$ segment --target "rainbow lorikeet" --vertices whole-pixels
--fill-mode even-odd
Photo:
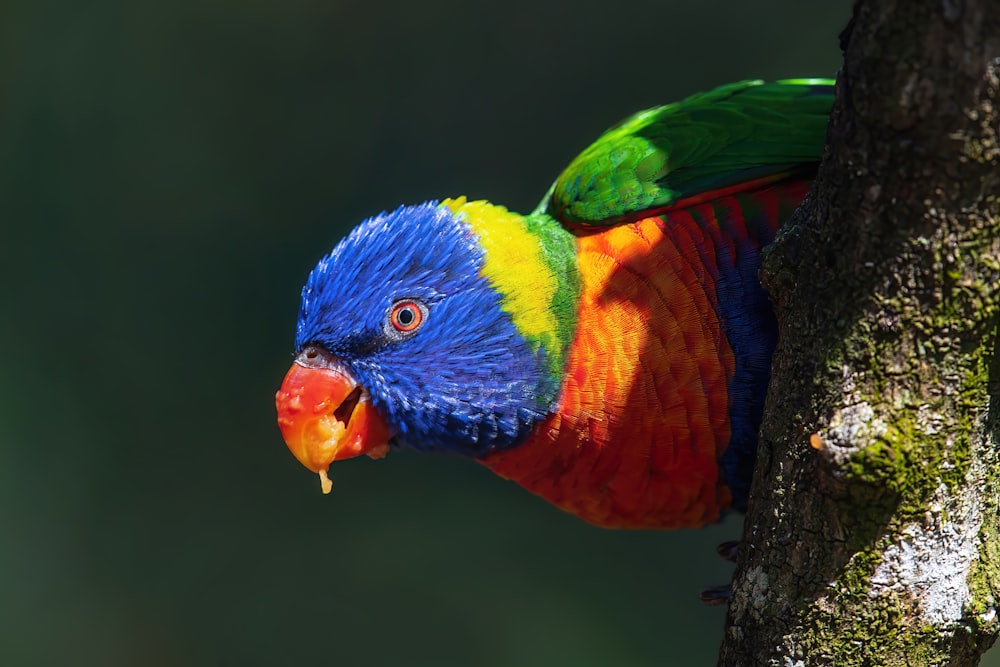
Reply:
[[[627,528],[693,527],[716,521],[728,508],[745,509],[776,334],[773,310],[758,280],[761,251],[807,193],[822,152],[834,86],[828,79],[736,83],[639,113],[606,132],[570,164],[531,215],[519,215],[491,203],[457,198],[398,208],[362,222],[314,267],[303,290],[295,340],[297,356],[277,396],[278,422],[290,451],[329,488],[327,469],[332,461],[364,454],[378,458],[394,447],[453,452],[474,459],[563,509],[599,526]]]

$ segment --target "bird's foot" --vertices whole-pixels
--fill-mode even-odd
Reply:
[[[713,606],[723,605],[728,603],[732,595],[732,583],[724,585],[709,587],[701,592],[699,596],[702,603]],[[717,555],[730,562],[736,562],[741,542],[733,540],[721,543],[716,548]]]
[[[702,590],[699,596],[701,602],[707,605],[716,606],[728,604],[732,594],[732,584],[712,587]]]
[[[736,562],[741,542],[736,540],[732,540],[721,543],[716,548],[717,554],[727,561]]]

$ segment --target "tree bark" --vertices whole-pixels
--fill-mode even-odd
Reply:
[[[995,354],[1000,288],[1000,0],[861,0],[843,37],[845,56],[828,134],[828,148],[813,191],[766,254],[762,276],[779,314],[780,336],[762,429],[759,457],[719,665],[975,665],[1000,632],[1000,452],[1000,365]]]

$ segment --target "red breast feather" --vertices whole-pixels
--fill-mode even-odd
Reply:
[[[731,397],[729,389],[737,364],[721,320],[717,286],[722,263],[735,261],[732,249],[738,245],[757,258],[762,245],[805,193],[808,184],[796,181],[753,193],[755,204],[769,203],[760,213],[767,225],[749,230],[740,213],[744,197],[725,197],[578,238],[578,262],[582,282],[578,331],[569,352],[566,376],[557,411],[536,427],[526,443],[484,458],[482,463],[556,505],[598,526],[621,528],[663,528],[696,527],[716,521],[732,502],[732,493],[721,477],[719,461],[731,439]]]

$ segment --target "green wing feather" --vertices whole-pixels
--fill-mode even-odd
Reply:
[[[827,122],[833,99],[833,81],[824,79],[796,79],[773,82],[746,81],[723,86],[669,105],[640,112],[604,133],[597,141],[579,155],[559,177],[537,209],[565,223],[611,225],[634,219],[639,213],[668,209],[682,200],[721,190],[732,192],[797,173],[813,171],[822,154]]]

